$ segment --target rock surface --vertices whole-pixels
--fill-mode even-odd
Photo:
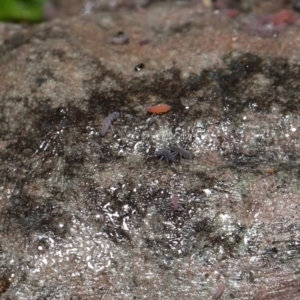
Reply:
[[[0,289],[1,299],[216,299],[218,291],[225,288],[221,299],[299,299],[300,227],[299,205],[300,91],[300,65],[299,21],[275,38],[265,38],[250,35],[239,27],[240,22],[212,12],[196,2],[155,3],[144,10],[120,10],[60,19],[34,26],[0,24],[0,59],[1,139],[0,144],[1,172],[0,213]],[[192,153],[192,159],[178,159],[174,164],[154,157],[157,150],[169,148],[175,143]],[[105,137],[100,136],[101,125],[106,116],[115,111],[121,113]],[[147,115],[147,107],[159,103],[168,103],[172,108],[167,114]],[[109,40],[121,30],[131,38],[127,45],[112,45]],[[135,71],[135,65],[146,64],[140,71]],[[179,199],[179,208],[174,202],[177,195]]]

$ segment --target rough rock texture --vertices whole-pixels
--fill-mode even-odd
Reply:
[[[239,22],[214,13],[193,2],[184,4],[155,3],[144,11],[122,9],[114,13],[108,12],[53,21],[32,27],[1,24],[0,63],[0,154],[1,162],[0,173],[0,293],[2,299],[211,299],[218,288],[226,285],[221,299],[290,299],[299,299],[300,227],[299,205],[300,149],[300,62],[299,21],[274,39],[252,36],[238,28]],[[192,153],[192,159],[168,163],[155,157],[155,151],[168,148],[173,144],[178,144]],[[105,137],[100,136],[101,124],[105,117],[115,110],[121,114]],[[162,115],[148,115],[147,107],[161,102],[169,104],[172,111]],[[131,37],[128,45],[112,45],[109,39],[121,30]],[[179,195],[179,210],[173,210],[172,195]],[[144,62],[145,68],[135,72],[133,67]],[[138,44],[142,39],[150,39],[147,45]]]

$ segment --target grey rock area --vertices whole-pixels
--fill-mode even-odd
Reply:
[[[300,229],[299,205],[300,147],[300,79],[299,21],[275,38],[254,37],[238,28],[238,22],[207,10],[197,2],[181,4],[155,3],[144,10],[122,10],[58,19],[35,26],[0,24],[0,162],[0,299],[237,299],[242,300],[299,299]],[[156,157],[154,153],[175,144],[190,152],[192,158],[167,162]],[[100,133],[103,120],[114,111],[121,113],[104,138]],[[147,107],[163,102],[171,106],[171,111],[160,115],[148,114]],[[131,38],[127,45],[112,45],[109,39],[121,30]],[[144,62],[145,68],[135,72],[135,66]],[[179,199],[179,208],[172,202],[175,194]],[[141,46],[139,41],[149,39],[147,44]],[[223,295],[216,294],[224,285]]]

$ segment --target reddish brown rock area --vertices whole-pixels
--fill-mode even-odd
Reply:
[[[71,12],[39,25],[0,24],[0,267],[0,299],[183,299],[296,300],[300,298],[299,281],[300,245],[299,187],[300,169],[300,51],[298,14],[287,1],[277,3],[275,12],[268,8],[268,1],[242,1],[243,5],[232,6],[233,1],[218,1],[219,9],[208,1],[186,1],[166,2],[152,1],[146,5],[125,2],[113,9],[96,8],[90,12],[76,16]],[[273,15],[287,8],[297,18],[283,30],[267,36],[246,31],[253,10],[259,17],[270,14],[276,27],[287,15]],[[165,102],[171,109],[160,115],[147,114],[147,108]],[[113,111],[119,114],[104,136],[100,135],[103,122]],[[169,151],[172,159],[161,159],[155,154],[160,150]],[[236,9],[240,13],[233,18],[222,9]],[[126,38],[126,42],[111,43],[113,37]],[[185,149],[183,153],[175,153],[173,149]]]

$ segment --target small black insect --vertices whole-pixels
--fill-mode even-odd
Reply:
[[[178,156],[181,160],[182,158],[187,159],[191,159],[191,154],[187,151],[183,149],[176,145],[172,145],[170,148],[171,152],[174,153],[175,157],[177,157]]]
[[[102,136],[104,137],[108,131],[109,127],[111,126],[112,122],[118,118],[120,114],[118,112],[114,112],[110,114],[104,119],[104,120],[102,124],[101,133]]]
[[[139,63],[141,64],[136,65],[134,69],[135,71],[139,71],[143,69],[145,66],[143,63]]]
[[[164,159],[168,162],[176,162],[176,158],[175,154],[171,152],[168,150],[164,150],[160,149],[162,150],[158,150],[155,155],[157,156],[155,157],[161,157],[159,158]]]

